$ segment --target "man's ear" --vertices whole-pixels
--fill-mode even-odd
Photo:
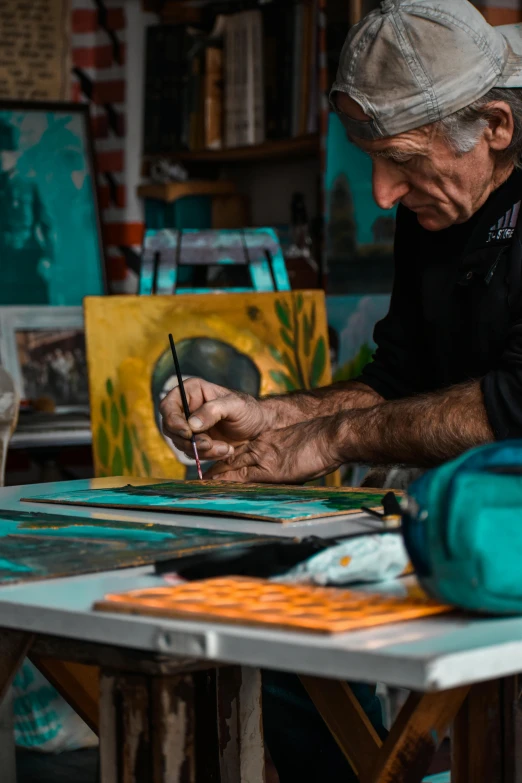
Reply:
[[[502,151],[508,148],[512,141],[514,130],[514,120],[511,108],[506,102],[498,101],[487,105],[484,109],[484,115],[488,123],[484,136],[491,149],[497,151]]]

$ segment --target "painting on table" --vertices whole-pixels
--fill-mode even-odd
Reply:
[[[0,362],[11,373],[22,402],[34,401],[46,397],[54,403],[57,412],[76,411],[88,411],[89,405],[85,340],[82,307],[46,307],[30,306],[26,307],[0,307]]]
[[[99,514],[92,518],[56,514],[15,511],[0,511],[0,584],[41,579],[55,578],[169,561],[201,553],[210,554],[224,549],[242,551],[243,549],[278,542],[276,538],[267,536],[172,526],[162,524],[125,522],[107,518]]]
[[[0,305],[81,305],[84,295],[101,295],[104,291],[104,264],[88,109],[87,105],[60,103],[1,101],[0,109]]]
[[[363,506],[374,508],[380,507],[383,495],[383,490],[259,485],[249,485],[219,482],[177,482],[173,481],[149,486],[130,486],[111,489],[94,489],[30,497],[30,502],[54,503],[73,505],[83,505],[107,508],[144,509],[182,513],[193,513],[261,520],[266,522],[287,523],[343,515],[360,512]]]
[[[373,337],[374,325],[388,313],[390,298],[389,294],[373,295],[327,295],[327,313],[331,364],[333,380],[338,381],[350,380],[358,377],[365,366],[371,361],[376,347]]]
[[[254,395],[265,395],[326,385],[331,380],[324,293],[298,292],[261,293],[89,298],[84,301],[95,469],[98,476],[122,475],[180,479],[197,477],[194,462],[177,450],[163,434],[159,406],[162,399],[178,384],[167,337],[170,332],[174,336],[183,377],[200,376],[211,382]]]

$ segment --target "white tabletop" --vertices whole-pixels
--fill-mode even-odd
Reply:
[[[522,619],[475,619],[455,616],[437,617],[352,633],[329,636],[251,628],[230,625],[94,612],[91,605],[105,594],[161,584],[162,580],[154,575],[152,567],[146,567],[0,587],[0,626],[148,651],[339,678],[383,683],[418,690],[438,690],[509,675],[522,670]],[[281,535],[338,535],[368,527],[368,519],[365,515],[281,526],[276,524],[179,514],[119,511],[103,511],[104,516],[114,519]],[[39,485],[0,489],[0,509],[37,510],[90,517],[101,512],[86,508],[19,503],[20,497],[100,486],[116,486],[130,481],[126,478]]]

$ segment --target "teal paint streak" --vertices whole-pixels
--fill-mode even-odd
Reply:
[[[0,571],[4,570],[23,573],[21,572],[30,572],[32,569],[28,566],[10,561],[0,557]]]

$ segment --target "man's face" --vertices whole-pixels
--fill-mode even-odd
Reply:
[[[486,140],[482,137],[471,152],[458,156],[448,142],[437,133],[434,127],[429,125],[385,139],[373,140],[351,139],[356,145],[371,156],[373,165],[372,183],[374,200],[382,209],[389,209],[399,202],[415,213],[422,228],[433,231],[444,229],[454,224],[466,222],[483,204],[493,189],[497,187],[495,158]],[[340,111],[355,119],[362,120],[369,119],[358,104],[347,95],[338,92],[337,105]]]

